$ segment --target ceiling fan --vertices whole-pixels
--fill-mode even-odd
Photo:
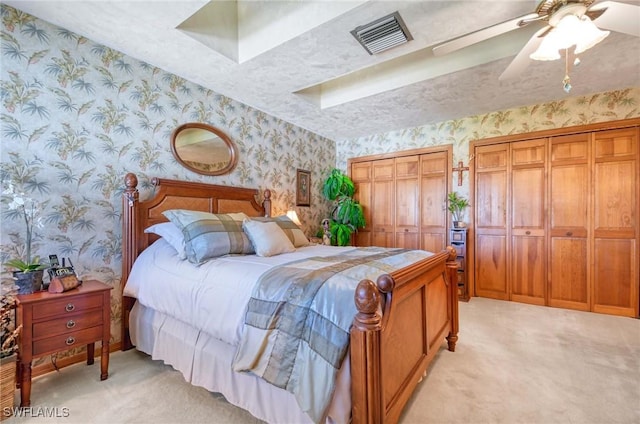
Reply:
[[[534,34],[516,56],[499,78],[501,80],[517,76],[528,66],[529,59],[540,60],[549,60],[560,59],[559,50],[564,50],[567,64],[565,82],[565,92],[570,90],[568,73],[569,63],[569,56],[581,53],[604,39],[610,33],[600,29],[607,29],[640,37],[640,6],[612,1],[604,1],[594,4],[596,0],[542,0],[532,13],[460,36],[433,47],[434,55],[441,56],[539,21],[546,22],[546,25]],[[574,45],[576,49],[570,50]]]

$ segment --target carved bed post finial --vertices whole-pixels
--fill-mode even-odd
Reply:
[[[134,196],[137,192],[137,188],[138,180],[136,175],[132,173],[127,173],[125,177],[125,187],[124,194],[128,201],[128,206],[131,207],[133,206],[133,202],[138,196]]]
[[[264,208],[266,217],[270,217],[271,215],[271,191],[267,188],[264,192],[263,208]]]
[[[388,306],[391,302],[391,298],[394,288],[396,284],[395,280],[388,274],[381,274],[376,281],[379,291],[384,294],[382,297],[382,302],[381,307],[384,315],[388,312],[385,309],[387,304]]]
[[[354,297],[356,308],[358,312],[355,317],[354,324],[357,327],[362,330],[374,330],[380,323],[381,317],[378,311],[380,303],[380,294],[378,288],[371,280],[365,279],[359,283],[355,291]]]

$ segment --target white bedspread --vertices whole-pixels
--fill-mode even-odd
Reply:
[[[141,304],[176,318],[210,335],[234,346],[238,345],[242,332],[245,310],[254,286],[260,275],[272,267],[311,256],[327,256],[336,254],[337,249],[347,252],[354,247],[333,247],[318,245],[298,248],[295,252],[269,257],[261,257],[254,255],[231,255],[211,260],[198,267],[185,260],[179,260],[175,251],[165,240],[159,239],[138,257],[133,267],[124,290],[124,295],[137,298]]]

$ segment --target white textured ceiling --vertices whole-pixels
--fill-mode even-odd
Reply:
[[[529,0],[462,1],[278,1],[162,1],[34,1],[4,0],[11,6],[156,66],[258,109],[334,140],[341,140],[423,125],[482,113],[615,89],[640,86],[640,38],[613,32],[608,38],[581,56],[582,64],[571,72],[573,89],[568,96],[562,89],[563,61],[533,62],[518,78],[502,81],[497,79],[536,27],[523,28],[441,58],[433,57],[430,47],[454,37],[533,12],[538,2]],[[350,34],[352,29],[398,10],[415,40],[371,57]],[[215,21],[215,30],[206,29],[207,18]],[[639,6],[640,1],[621,1]]]

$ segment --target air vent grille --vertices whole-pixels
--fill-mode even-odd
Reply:
[[[368,24],[360,26],[350,32],[371,55],[376,54],[405,43],[413,39],[398,12],[396,12],[376,20]]]

